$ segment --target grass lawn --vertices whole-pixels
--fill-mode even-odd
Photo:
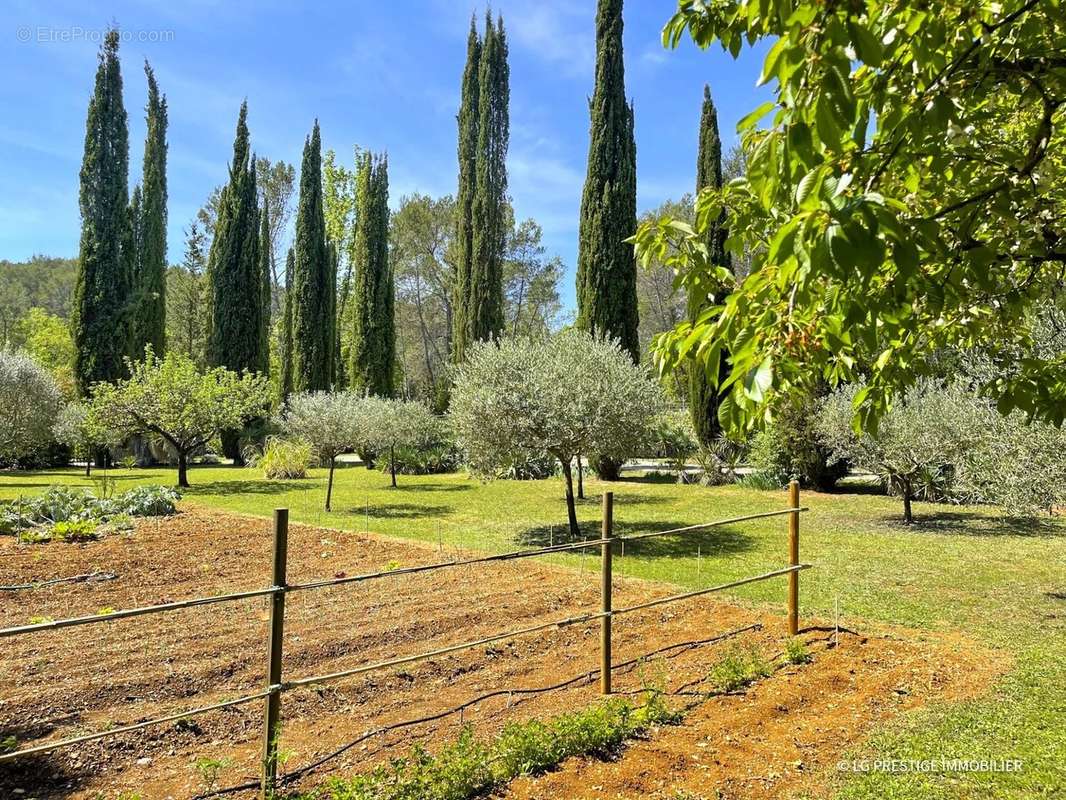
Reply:
[[[824,617],[867,618],[937,631],[953,630],[1013,654],[1017,663],[991,696],[972,703],[925,710],[879,733],[856,758],[939,759],[1021,759],[1022,769],[1013,773],[893,774],[882,772],[841,775],[838,790],[841,798],[1066,798],[1066,523],[1047,520],[1024,524],[1000,520],[991,511],[916,503],[917,525],[902,526],[899,501],[859,491],[832,494],[803,493],[802,502],[812,510],[802,517],[801,558],[817,566],[801,575],[801,609]],[[337,470],[332,513],[324,513],[325,470],[315,470],[302,481],[268,481],[252,470],[227,467],[191,468],[188,501],[249,514],[268,516],[275,507],[289,507],[293,520],[443,543],[445,548],[499,550],[558,541],[566,530],[561,481],[481,483],[462,475],[399,476],[399,488],[390,489],[388,475],[349,465]],[[693,586],[724,582],[784,565],[786,556],[786,522],[773,517],[702,532],[632,543],[615,563],[622,573]],[[670,481],[634,478],[608,484],[586,480],[587,501],[579,502],[578,515],[592,538],[598,531],[600,493],[606,486],[615,492],[616,533],[624,535],[786,507],[786,494],[735,487],[678,486]],[[35,493],[56,482],[95,488],[77,469],[0,474],[0,500]],[[784,580],[740,587],[734,595],[747,603],[772,603],[783,610]],[[119,490],[141,483],[174,483],[174,470],[161,469],[111,470]],[[560,556],[559,561],[599,569],[596,557]]]

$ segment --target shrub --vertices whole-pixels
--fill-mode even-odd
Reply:
[[[790,401],[777,412],[772,420],[753,439],[749,458],[752,465],[774,489],[784,486],[796,479],[802,487],[823,490],[829,489],[848,472],[847,458],[832,458],[834,452],[823,443],[818,433],[817,422],[822,403],[820,399],[807,395]]]
[[[772,673],[772,664],[753,646],[734,646],[722,656],[712,669],[709,677],[718,692],[731,692],[744,687]]]
[[[273,436],[267,439],[263,451],[259,453],[250,452],[245,456],[247,466],[262,470],[266,478],[274,480],[301,479],[307,477],[307,471],[314,458],[312,447],[308,442],[297,439],[289,439]]]
[[[668,460],[677,477],[679,483],[686,482],[685,466],[689,458],[697,452],[698,446],[690,414],[683,411],[671,411],[658,414],[651,423],[648,442],[650,456]]]
[[[0,464],[13,464],[49,446],[54,440],[52,432],[61,404],[61,393],[54,379],[47,371],[25,355],[0,351]]]

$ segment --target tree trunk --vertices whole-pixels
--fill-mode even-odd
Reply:
[[[576,541],[580,538],[580,531],[577,520],[574,494],[573,487],[573,479],[571,463],[569,458],[566,459],[560,458],[561,463],[566,485],[566,497],[568,520],[571,538]]]
[[[390,460],[391,484],[394,489],[397,485],[396,478],[396,464],[394,451],[394,447],[390,446],[389,458]]]
[[[578,487],[577,498],[584,500],[585,498],[583,484],[583,459],[580,453],[577,457],[577,467]]]
[[[187,475],[187,453],[183,451],[178,451],[178,476],[177,485],[181,488],[188,488],[189,486]]]
[[[904,486],[903,491],[904,515],[904,520],[906,524],[913,524],[912,506],[911,503],[912,500],[909,486]]]
[[[330,458],[329,468],[327,490],[325,505],[325,509],[327,512],[331,511],[331,496],[333,484],[335,463],[335,457]]]
[[[607,481],[617,481],[620,477],[620,470],[623,462],[606,456],[600,456],[597,461],[597,472],[600,479]]]
[[[85,477],[91,477],[91,473],[92,459],[91,455],[87,455],[86,459],[85,470]]]

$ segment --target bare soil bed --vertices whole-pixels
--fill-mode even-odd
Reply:
[[[609,761],[573,759],[547,775],[516,780],[504,794],[517,798],[674,798],[680,790],[699,797],[784,798],[798,793],[821,794],[841,754],[894,714],[937,700],[954,700],[981,694],[1007,666],[1004,658],[960,639],[872,627],[836,636],[807,619],[812,662],[784,668],[746,691],[696,703],[681,725],[659,728]],[[255,599],[0,640],[0,741],[13,736],[20,747],[132,723],[262,690],[265,673],[266,598]],[[522,561],[394,577],[288,596],[284,664],[286,680],[327,673],[597,610],[598,574]],[[17,546],[7,537],[0,544],[0,585],[14,585],[97,571],[117,572],[117,579],[0,593],[0,626],[20,625],[39,617],[61,618],[262,587],[269,583],[270,523],[188,506],[176,517],[141,522],[132,534],[80,545]],[[283,772],[297,770],[381,727],[446,711],[490,691],[550,686],[598,667],[599,623],[593,620],[417,663],[284,694]],[[183,798],[256,779],[263,703],[251,704],[0,765],[0,798]],[[752,642],[770,656],[782,652],[784,618],[705,597],[616,619],[614,663],[654,653],[641,667],[616,671],[615,690],[635,693],[650,680],[677,692],[672,704],[690,704],[730,642]],[[431,722],[369,737],[329,760],[288,788],[310,788],[333,776],[361,771],[420,742],[430,747],[453,738],[465,723],[487,737],[510,721],[555,715],[596,701],[598,685],[584,679],[559,691],[496,697]],[[441,560],[435,547],[295,524],[290,531],[289,581],[296,582]],[[615,586],[616,607],[675,592],[676,588],[623,578]],[[713,643],[674,647],[750,626],[755,628]],[[223,760],[212,768],[196,767],[198,759]]]

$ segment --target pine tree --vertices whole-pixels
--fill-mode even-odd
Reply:
[[[143,161],[142,188],[136,237],[137,249],[133,282],[136,304],[133,321],[131,350],[134,358],[143,358],[145,345],[151,345],[156,355],[162,355],[165,347],[166,309],[166,243],[167,209],[166,158],[167,105],[165,97],[160,95],[154,73],[147,61],[144,67],[148,83],[148,99],[146,109],[147,130]]]
[[[316,119],[312,133],[305,142],[301,171],[294,250],[294,261],[292,317],[292,356],[293,390],[298,392],[330,389],[330,364],[333,345],[329,286],[331,269],[326,240],[323,202],[320,130]]]
[[[285,292],[283,308],[282,324],[280,336],[280,373],[278,381],[280,399],[284,405],[293,390],[292,357],[292,317],[293,295],[292,289],[294,277],[294,250],[290,248],[287,255],[285,273]]]
[[[700,124],[696,187],[697,193],[706,188],[720,188],[722,184],[722,151],[715,106],[712,100],[709,86],[705,86]],[[689,377],[689,405],[697,440],[705,447],[710,446],[722,432],[718,417],[719,396],[704,371],[696,369]],[[706,242],[712,263],[729,267],[730,260],[725,248],[726,232],[724,214],[708,228]],[[687,301],[689,317],[693,320],[710,305],[720,302],[723,298],[694,285],[689,290]],[[720,381],[728,376],[727,358],[724,353],[720,363]]]
[[[128,125],[122,97],[122,81],[118,57],[119,33],[113,29],[107,32],[100,54],[93,95],[88,106],[83,162],[80,173],[79,204],[82,226],[79,250],[79,259],[71,321],[75,352],[74,372],[79,392],[84,395],[93,383],[121,378],[126,374],[124,358],[129,351],[129,307],[131,291],[127,260],[123,253],[123,243],[129,235],[128,218]]]
[[[470,268],[466,315],[466,343],[497,338],[504,329],[503,297],[503,260],[508,222],[506,157],[509,139],[509,73],[506,38],[501,17],[494,28],[491,16],[487,15],[485,36],[480,59],[478,84],[480,92],[475,194],[473,208],[473,258]]]
[[[393,276],[388,257],[388,232],[389,226],[387,158],[364,153],[357,174],[357,225],[353,250],[355,259],[355,281],[353,289],[353,331],[351,349],[350,384],[357,391],[386,397],[392,394],[395,362],[394,298]]]
[[[269,375],[270,367],[270,317],[272,302],[272,265],[273,261],[270,223],[268,210],[265,205],[260,211],[259,259],[260,263],[259,272],[261,291],[259,306],[259,328],[260,344],[259,349],[260,363],[257,370],[265,375]]]
[[[476,18],[472,16],[468,41],[467,59],[462,80],[461,99],[458,117],[458,153],[459,171],[457,201],[457,259],[453,306],[452,355],[456,364],[463,360],[467,342],[470,277],[474,255],[474,201],[475,197],[480,95],[479,78],[482,45],[476,29]]]
[[[626,101],[622,44],[622,0],[599,0],[597,15],[597,49],[595,90],[590,106],[591,122],[587,175],[581,204],[577,276],[578,328],[617,339],[636,363],[639,359],[636,264],[632,246],[624,241],[636,231],[636,157],[633,127],[633,107]]]
[[[260,236],[255,164],[250,152],[247,123],[247,105],[245,101],[240,110],[228,183],[222,188],[209,258],[208,271],[211,301],[210,330],[207,348],[207,361],[210,366],[221,366],[236,371],[260,371],[265,361],[261,334],[262,268],[259,252]]]

